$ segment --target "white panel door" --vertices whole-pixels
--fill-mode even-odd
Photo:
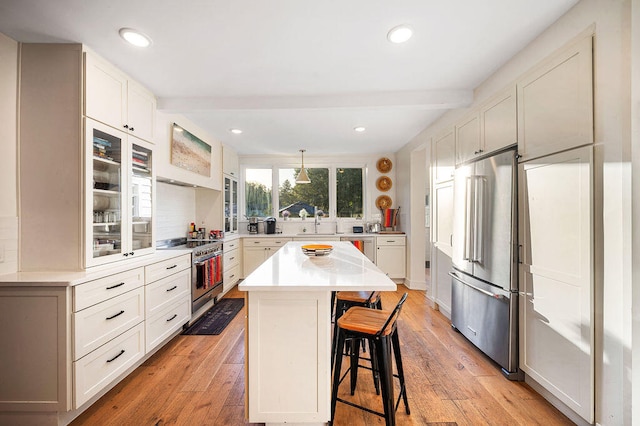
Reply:
[[[434,217],[433,222],[434,248],[432,256],[432,272],[431,277],[432,281],[434,298],[442,310],[449,316],[451,311],[451,279],[448,274],[451,270],[452,264],[451,260],[452,252],[453,212],[453,181],[436,186],[434,190]]]
[[[520,164],[520,236],[521,252],[520,277],[520,368],[590,423],[594,421],[594,384],[593,273],[593,200],[592,177],[592,147],[585,147]]]

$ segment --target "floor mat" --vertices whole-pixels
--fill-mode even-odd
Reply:
[[[219,301],[211,308],[200,318],[181,334],[190,335],[217,335],[221,333],[241,309],[244,305],[244,298],[224,298]]]

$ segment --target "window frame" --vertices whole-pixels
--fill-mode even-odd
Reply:
[[[352,221],[356,219],[352,218],[337,217],[337,180],[336,175],[337,169],[344,168],[358,168],[362,170],[362,187],[363,209],[362,220],[369,216],[367,179],[368,173],[367,165],[364,161],[360,163],[352,162],[338,163],[306,162],[304,167],[308,169],[319,168],[323,168],[328,169],[329,177],[329,217],[325,220],[332,221]],[[300,168],[300,163],[287,162],[264,164],[266,163],[247,164],[241,165],[240,181],[241,198],[241,211],[246,212],[246,196],[245,192],[246,184],[246,169],[272,169],[272,184],[271,188],[272,204],[272,209],[271,216],[280,219],[278,215],[279,205],[279,169],[283,169]],[[303,221],[298,217],[289,217],[288,221]]]

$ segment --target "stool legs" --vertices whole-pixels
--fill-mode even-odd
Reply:
[[[395,330],[391,338],[393,346],[393,350],[395,358],[398,375],[400,382],[400,392],[403,397],[406,413],[410,415],[410,410],[406,391],[403,366],[402,362],[398,332],[399,331]]]
[[[377,339],[374,343],[374,345],[378,362],[378,366],[384,412],[385,422],[387,426],[395,426],[395,406],[394,399],[393,376],[393,369],[391,363],[391,343],[386,335]]]
[[[344,346],[345,338],[343,333],[339,331],[337,334],[337,343],[336,347],[337,351],[340,351],[340,355],[335,357],[335,363],[333,371],[332,389],[331,406],[331,420],[330,424],[332,424],[335,414],[337,399],[338,390],[340,382],[341,369],[342,365],[342,354]]]

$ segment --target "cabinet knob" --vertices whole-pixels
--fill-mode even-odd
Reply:
[[[132,256],[134,255],[134,252],[132,252],[128,253]]]
[[[129,129],[129,127],[126,123],[123,127],[126,129]]]
[[[129,254],[130,253],[123,253],[123,256],[127,257]]]
[[[134,127],[130,127],[129,129],[130,131],[134,131]]]

